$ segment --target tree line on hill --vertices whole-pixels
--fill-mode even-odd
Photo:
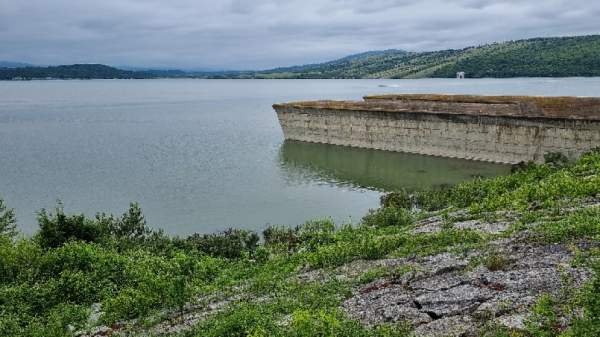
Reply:
[[[316,79],[407,78],[448,78],[455,77],[457,72],[464,72],[467,78],[548,77],[600,76],[600,35],[569,37],[538,38],[489,44],[461,49],[455,49],[427,52],[410,52],[394,49],[362,53],[323,63],[286,67],[257,71],[236,71],[190,72],[178,70],[148,70],[138,71],[124,70],[100,64],[83,64],[43,67],[30,66],[14,68],[0,66],[0,80],[25,79],[136,79],[159,78],[266,79]]]

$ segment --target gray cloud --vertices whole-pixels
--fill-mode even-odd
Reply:
[[[105,64],[188,68],[253,69],[323,61],[367,50],[395,48],[417,51],[456,48],[496,41],[533,37],[600,33],[600,25],[597,16],[600,11],[600,2],[585,0],[458,0],[454,1],[434,0],[413,1],[409,0],[210,0],[52,0],[3,0],[0,4],[0,60],[24,61],[41,64],[54,64],[98,62]]]

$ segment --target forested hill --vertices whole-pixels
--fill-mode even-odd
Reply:
[[[14,68],[4,67],[0,64],[0,80],[53,78],[60,79],[86,79],[173,78],[187,77],[192,78],[406,78],[455,77],[457,72],[464,71],[467,77],[473,78],[490,77],[549,77],[600,76],[600,35],[571,37],[538,38],[489,44],[461,49],[455,49],[427,52],[410,52],[393,49],[381,51],[373,51],[352,55],[336,60],[323,63],[286,67],[260,71],[187,72],[178,70],[149,70],[139,71],[125,70],[98,64],[81,64],[62,66],[38,67],[31,66]]]
[[[467,48],[418,53],[393,50],[360,54],[327,63],[269,70],[251,73],[239,73],[237,77],[272,78],[414,78],[437,77],[454,77],[458,71],[464,71],[467,77],[475,78],[488,77],[555,77],[580,76],[600,76],[600,35],[548,38],[539,38],[491,44]],[[233,74],[227,74],[229,78]]]
[[[173,70],[130,71],[99,64],[76,64],[74,65],[67,65],[43,67],[37,67],[33,66],[13,68],[4,68],[0,67],[0,80],[25,79],[86,79],[137,79],[167,77],[179,77],[188,76],[185,72]]]

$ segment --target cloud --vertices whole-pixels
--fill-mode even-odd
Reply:
[[[545,0],[542,6],[539,1],[507,0],[423,0],[419,1],[405,0],[216,0],[105,0],[101,1],[83,0],[3,0],[0,4],[0,59],[45,64],[60,64],[80,62],[97,62],[115,65],[197,68],[242,69],[256,69],[329,60],[352,53],[378,49],[397,48],[416,51],[457,48],[489,42],[532,37],[600,33],[597,16],[600,11],[600,3],[586,0]]]

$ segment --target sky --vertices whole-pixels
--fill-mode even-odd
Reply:
[[[155,0],[0,0],[0,60],[47,64],[100,63],[119,66],[195,69],[263,69],[281,66],[321,62],[360,52],[395,48],[413,51],[423,51],[465,47],[493,42],[535,37],[600,34],[600,0],[459,0],[453,1],[431,0]]]

